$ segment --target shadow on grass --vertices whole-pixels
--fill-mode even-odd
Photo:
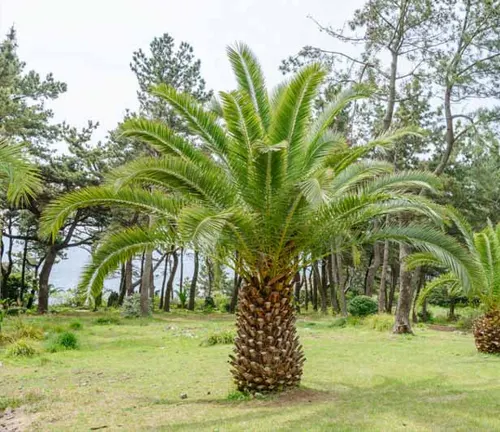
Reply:
[[[355,387],[337,383],[344,390],[317,390],[304,387],[265,399],[238,402],[223,400],[196,400],[186,401],[181,405],[216,405],[221,409],[218,418],[172,424],[164,424],[158,430],[180,431],[201,430],[215,430],[219,427],[225,428],[229,426],[235,430],[252,430],[249,425],[257,427],[260,421],[274,425],[272,431],[289,430],[298,431],[321,430],[358,431],[397,430],[452,430],[457,431],[480,430],[499,430],[500,425],[497,415],[500,404],[497,397],[486,388],[478,390],[472,386],[463,386],[457,387],[444,380],[428,379],[408,383],[389,377],[384,377],[382,382],[376,385],[367,387]],[[470,407],[472,402],[474,406],[481,407],[480,411]]]

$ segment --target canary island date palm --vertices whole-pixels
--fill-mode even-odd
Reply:
[[[217,257],[226,257],[226,262],[242,276],[244,283],[239,295],[235,352],[230,361],[238,389],[252,391],[273,391],[297,385],[301,379],[304,354],[296,331],[292,292],[293,280],[302,252],[315,259],[322,251],[330,250],[333,239],[346,239],[345,244],[361,241],[366,235],[367,222],[382,215],[403,211],[416,212],[438,218],[435,206],[417,193],[423,188],[433,190],[438,182],[432,175],[421,172],[392,172],[391,164],[370,160],[366,157],[376,148],[383,149],[410,131],[394,131],[364,145],[349,146],[342,135],[335,131],[335,118],[354,99],[366,96],[366,90],[349,90],[344,92],[319,115],[315,115],[313,105],[327,72],[318,64],[308,65],[271,93],[267,92],[261,68],[251,51],[243,44],[228,49],[229,60],[235,73],[238,86],[235,91],[221,93],[210,109],[206,109],[191,97],[165,85],[159,85],[151,91],[171,106],[185,122],[195,139],[195,145],[184,136],[176,133],[163,123],[148,119],[130,119],[123,127],[123,134],[143,141],[155,148],[160,156],[142,158],[118,169],[112,174],[106,187],[91,188],[73,192],[50,205],[45,214],[43,232],[54,236],[67,217],[78,208],[91,205],[122,206],[149,214],[151,222],[148,228],[137,227],[113,234],[103,240],[83,274],[81,284],[95,294],[100,292],[104,278],[122,262],[135,254],[154,248],[169,248],[171,244],[192,244],[196,250]]]
[[[475,321],[473,330],[477,349],[481,352],[490,353],[500,353],[500,223],[495,227],[490,224],[479,233],[474,233],[466,221],[455,212],[450,211],[449,214],[454,214],[454,221],[459,229],[460,237],[460,246],[463,250],[460,259],[456,260],[457,266],[450,268],[449,263],[433,252],[423,252],[417,253],[410,257],[408,263],[412,267],[420,265],[432,266],[448,270],[428,283],[422,293],[422,300],[435,289],[444,287],[455,296],[460,293],[479,299],[484,310],[485,314]]]

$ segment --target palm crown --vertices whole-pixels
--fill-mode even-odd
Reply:
[[[238,251],[238,262],[231,263],[245,279],[261,285],[272,279],[287,278],[293,273],[292,262],[300,252],[322,253],[333,237],[347,239],[362,235],[367,221],[385,213],[412,210],[433,214],[432,206],[422,197],[411,192],[436,186],[436,179],[425,172],[402,172],[394,174],[389,163],[364,159],[374,148],[383,148],[412,131],[402,130],[382,136],[367,145],[349,147],[342,135],[332,129],[336,117],[351,100],[366,96],[366,90],[349,90],[342,93],[315,119],[313,105],[325,76],[325,70],[318,64],[307,66],[271,93],[267,93],[261,69],[256,59],[245,45],[227,49],[239,88],[232,92],[221,92],[218,100],[209,111],[191,97],[165,85],[159,85],[151,91],[166,101],[184,120],[197,139],[195,145],[183,136],[172,131],[166,124],[154,120],[130,119],[123,127],[124,135],[145,141],[157,150],[160,156],[141,158],[115,171],[106,187],[86,189],[72,193],[51,205],[45,215],[45,232],[54,234],[67,216],[78,207],[94,205],[120,205],[141,210],[155,218],[150,229],[136,228],[110,236],[100,247],[82,280],[98,291],[105,275],[121,261],[142,250],[173,242],[191,242],[195,248],[226,256],[226,251]]]
[[[459,292],[479,299],[487,311],[495,310],[500,308],[500,223],[495,227],[490,224],[479,233],[474,233],[468,223],[459,214],[451,210],[447,213],[451,215],[459,231],[461,252],[453,266],[434,251],[416,253],[409,258],[409,265],[413,267],[424,265],[431,266],[447,270],[448,271],[429,282],[421,296],[421,302],[432,291],[440,287],[446,287],[449,292],[455,293]]]

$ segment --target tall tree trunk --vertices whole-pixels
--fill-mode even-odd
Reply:
[[[336,268],[338,276],[339,298],[341,314],[345,317],[348,315],[347,308],[347,303],[345,293],[345,288],[347,280],[346,276],[344,272],[341,253],[336,253],[336,264],[337,264]]]
[[[38,287],[38,274],[39,266],[38,264],[35,268],[34,277],[32,283],[32,287],[28,300],[27,305],[27,309],[31,309],[33,307],[35,295]]]
[[[278,282],[273,286],[258,287],[258,277],[253,278],[254,283],[243,286],[240,290],[237,317],[237,337],[235,341],[235,355],[230,355],[230,362],[235,383],[240,391],[265,392],[297,386],[300,382],[305,358],[297,335],[295,323],[295,313],[293,303],[293,275],[288,275],[287,279]]]
[[[381,252],[380,243],[376,242],[374,246],[373,253],[369,268],[368,268],[365,281],[365,295],[371,297],[373,294],[373,289],[375,282],[376,275],[381,263]]]
[[[418,267],[415,271],[414,276],[417,282],[416,285],[416,290],[413,302],[412,311],[412,319],[413,323],[418,323],[417,306],[418,299],[419,297],[425,281],[425,274],[421,267]]]
[[[172,260],[171,271],[167,283],[167,289],[165,295],[164,307],[164,311],[170,312],[170,308],[171,296],[174,290],[173,289],[174,281],[178,265],[179,258],[176,250],[172,247],[171,257],[172,255]]]
[[[380,286],[379,288],[378,309],[378,313],[383,313],[387,311],[387,290],[386,286],[388,265],[389,263],[389,241],[384,241],[383,257]]]
[[[295,308],[297,313],[300,313],[301,309],[300,304],[300,294],[302,285],[301,280],[300,272],[298,271],[295,276],[294,281],[294,300]]]
[[[304,284],[305,296],[305,310],[308,311],[310,298],[310,293],[309,295],[310,290],[308,288],[309,285],[307,275],[307,270],[304,266],[303,273]]]
[[[184,275],[184,250],[181,246],[180,251],[180,272],[179,287],[179,291],[181,292],[183,291],[183,287],[184,279],[183,281]]]
[[[150,308],[148,303],[154,299],[150,299],[151,271],[152,273],[152,251],[146,251],[144,255],[143,274],[142,272],[140,291],[140,304],[141,316],[145,317],[149,315]]]
[[[120,270],[120,275],[119,294],[118,303],[120,306],[120,302],[123,301],[123,297],[124,299],[126,293],[125,284],[125,272],[126,272],[125,268],[125,264],[122,264]]]
[[[450,301],[449,311],[449,315],[448,317],[449,321],[456,321],[455,308],[456,304],[456,300],[453,298],[451,298]]]
[[[411,247],[405,244],[400,244],[400,288],[396,312],[395,321],[393,329],[393,333],[398,334],[413,334],[410,321],[410,317],[413,293],[412,292],[412,276],[411,272],[407,270],[405,260],[407,256],[411,253]]]
[[[124,283],[123,290],[124,291],[120,292],[119,305],[122,305],[124,300],[125,295],[129,296],[133,294],[132,282],[133,272],[133,266],[132,259],[128,259],[125,264],[124,267]]]
[[[188,310],[194,311],[195,307],[195,303],[197,287],[197,283],[199,270],[199,252],[195,250],[194,257],[194,267],[192,279],[190,288],[188,306]],[[236,272],[234,277],[237,277]],[[237,289],[237,286],[234,287]]]
[[[316,311],[318,310],[318,290],[320,282],[319,272],[318,268],[318,264],[316,260],[312,265],[312,292],[313,310]]]
[[[391,284],[388,301],[387,308],[387,313],[392,314],[393,302],[394,304],[395,293],[398,283],[399,274],[398,269],[400,267],[395,264],[391,266]]]
[[[165,263],[161,288],[160,300],[160,304],[159,306],[160,310],[163,310],[164,306],[165,296],[165,291],[167,279],[168,269],[169,264],[170,260],[168,254],[165,259]]]
[[[336,271],[336,267],[334,262],[335,258],[336,260],[334,252],[328,258],[329,285],[330,289],[330,297],[331,301],[332,309],[334,313],[339,313],[340,311],[339,305],[337,297],[336,286],[338,286]]]
[[[321,262],[320,286],[321,304],[321,312],[324,314],[328,313],[327,312],[327,278],[326,259],[323,259]]]
[[[38,306],[38,313],[43,314],[48,311],[49,295],[49,280],[51,272],[57,256],[57,250],[55,245],[50,245],[48,247],[46,256],[40,272],[39,281]]]
[[[21,284],[19,296],[19,304],[22,304],[25,290],[26,286],[25,284],[26,278],[26,268],[27,260],[28,244],[28,240],[24,240],[24,245],[23,249],[21,275]]]

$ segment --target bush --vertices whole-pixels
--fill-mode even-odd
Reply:
[[[78,348],[78,338],[74,333],[70,332],[65,332],[58,335],[53,339],[49,345],[47,350],[50,352],[56,352],[62,350],[73,350]]]
[[[119,305],[119,294],[116,292],[114,291],[110,293],[110,294],[107,301],[107,307],[118,307]]]
[[[392,315],[384,314],[373,315],[366,318],[364,322],[367,327],[381,332],[387,331],[391,330],[394,324],[394,318]]]
[[[83,326],[81,322],[77,320],[74,320],[76,321],[72,321],[69,325],[69,328],[73,330],[81,330]]]
[[[122,316],[126,318],[136,318],[141,317],[140,302],[140,293],[136,293],[126,298],[125,297],[122,309]],[[150,298],[149,303],[149,315],[152,315],[152,302]]]
[[[9,307],[6,311],[6,315],[13,316],[19,316],[25,313],[26,313],[26,308],[22,307],[15,306],[13,307]]]
[[[483,314],[480,310],[468,307],[464,308],[460,311],[460,315],[456,325],[457,328],[464,331],[472,331],[474,322]]]
[[[362,317],[378,313],[378,306],[377,302],[370,297],[362,295],[354,298],[349,302],[348,307],[348,311],[352,316]]]
[[[343,317],[338,317],[340,318],[335,318],[329,325],[328,327],[333,328],[342,328],[346,326],[347,324],[347,318]]]
[[[104,316],[97,318],[94,322],[95,324],[100,325],[117,325],[121,324],[121,321],[119,317],[115,316]]]
[[[227,397],[227,400],[232,401],[245,401],[250,400],[252,399],[252,395],[250,393],[238,391],[239,390],[235,390],[235,391],[230,392]]]
[[[38,353],[35,347],[26,339],[19,339],[11,344],[11,345],[7,347],[6,352],[7,357],[32,357]]]
[[[235,334],[233,331],[225,330],[226,331],[215,332],[209,335],[202,343],[202,345],[211,346],[221,344],[230,344],[234,343],[235,339]]]

